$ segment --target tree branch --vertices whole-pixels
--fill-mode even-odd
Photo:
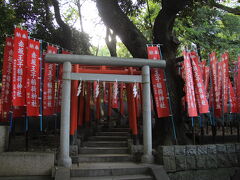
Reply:
[[[118,4],[118,1],[114,0],[96,0],[98,10],[100,15],[106,26],[112,29],[116,35],[118,35],[121,39],[123,43],[134,57],[142,58],[146,58],[147,56],[146,47],[147,41],[145,37],[143,35],[129,19],[125,13],[121,10]]]
[[[113,57],[117,57],[116,46],[117,41],[116,40],[116,34],[113,32],[111,32],[110,28],[107,27],[106,32],[106,36],[105,41],[108,48],[111,56]]]
[[[58,24],[62,30],[62,41],[64,48],[72,49],[72,33],[71,29],[62,19],[60,13],[59,4],[58,0],[52,0],[52,3],[54,7],[55,17]]]
[[[215,0],[210,0],[210,5],[217,8],[221,9],[225,11],[236,15],[240,15],[240,8],[239,7],[233,8],[229,7],[219,3],[215,2]]]

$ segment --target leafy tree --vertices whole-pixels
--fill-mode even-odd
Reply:
[[[163,57],[167,60],[166,74],[169,93],[170,94],[174,120],[176,124],[177,130],[178,142],[181,144],[189,143],[189,139],[185,136],[184,115],[182,114],[181,103],[181,99],[184,94],[182,90],[183,88],[183,82],[176,72],[176,63],[182,60],[182,58],[176,58],[177,52],[180,42],[176,37],[174,30],[174,27],[176,19],[181,14],[187,21],[188,17],[183,14],[195,11],[198,6],[207,5],[205,6],[221,8],[224,11],[230,12],[236,14],[239,12],[238,7],[234,8],[228,7],[224,5],[219,1],[209,0],[162,0],[153,2],[159,2],[159,10],[156,17],[153,21],[154,24],[152,29],[153,41],[154,44],[162,44]],[[110,28],[118,35],[133,57],[147,58],[147,55],[145,46],[150,38],[146,37],[128,17],[135,15],[139,12],[139,7],[143,6],[147,1],[137,1],[137,6],[131,1],[127,1],[124,3],[123,1],[101,0],[96,0],[97,7],[100,15],[106,26]],[[163,118],[156,121],[155,132],[157,132],[157,136],[158,144],[173,144],[172,137],[173,132],[169,118]]]
[[[23,1],[13,0],[9,0],[9,2],[3,4],[9,9],[11,9],[12,13],[8,13],[9,15],[13,14],[18,21],[9,21],[10,24],[11,22],[12,30],[14,25],[19,25],[20,22],[22,26],[27,28],[30,33],[31,31],[31,36],[54,44],[58,44],[62,47],[82,54],[90,54],[89,48],[90,44],[89,43],[89,36],[83,32],[79,32],[68,24],[73,18],[74,12],[75,11],[70,9],[68,13],[65,13],[65,17],[64,21],[61,14],[58,0],[29,0]],[[5,14],[1,16],[4,20],[8,16]],[[50,8],[52,7],[55,9],[53,14]],[[53,24],[56,19],[57,25]],[[3,44],[3,42],[0,43]]]

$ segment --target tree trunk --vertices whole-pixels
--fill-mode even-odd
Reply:
[[[80,20],[81,33],[82,32],[84,32],[83,26],[83,22],[82,18],[81,7],[82,5],[80,1],[81,0],[77,0],[76,3],[76,4],[78,8],[78,12]]]
[[[107,27],[106,30],[106,36],[105,41],[109,50],[111,56],[113,57],[117,57],[116,44],[117,43],[116,38],[116,34],[113,32],[111,32],[110,28]]]
[[[176,51],[179,44],[178,40],[175,37],[172,32],[175,18],[177,13],[185,7],[187,0],[177,1],[179,0],[162,0],[162,4],[163,8],[159,13],[155,21],[153,34],[154,36],[154,44],[162,44],[162,48],[163,56],[167,61],[166,73],[168,89],[170,94],[174,120],[177,129],[178,141],[181,145],[187,142],[184,130],[183,116],[181,106],[181,98],[183,95],[183,82],[181,78],[177,75],[176,66]],[[136,27],[122,11],[119,7],[117,1],[107,0],[96,0],[99,13],[103,20],[106,26],[110,27],[121,39],[124,44],[128,49],[133,56],[133,57],[137,57],[146,58],[147,56],[146,48],[147,40],[142,34]],[[154,132],[155,135],[154,140],[156,139],[158,144],[173,144],[172,133],[172,129],[173,131],[171,120],[170,118],[164,118],[162,119],[157,119]]]
[[[184,115],[182,109],[181,99],[184,95],[183,90],[183,85],[184,83],[180,76],[177,74],[176,63],[177,63],[176,58],[176,53],[179,43],[179,42],[176,38],[173,33],[173,27],[176,16],[186,5],[187,0],[178,1],[176,0],[162,0],[162,8],[157,17],[154,24],[153,34],[154,38],[154,44],[161,44],[161,48],[163,55],[163,59],[167,60],[167,66],[165,70],[166,77],[167,81],[167,85],[170,98],[170,102],[174,124],[171,122],[170,118],[165,118],[157,119],[154,131],[157,135],[155,138],[157,144],[168,144],[168,145],[173,143],[173,126],[177,127],[176,128],[176,132],[177,138],[179,144],[184,144],[188,142],[188,138],[185,135],[184,120],[183,122]]]
[[[61,39],[61,43],[62,47],[72,50],[72,31],[68,24],[67,24],[62,20],[59,7],[59,3],[58,0],[51,0],[54,7],[55,17],[57,22],[61,29],[61,35],[62,33]]]

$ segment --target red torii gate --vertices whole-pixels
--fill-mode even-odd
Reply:
[[[84,113],[84,97],[82,92],[80,98],[81,99],[79,104],[79,98],[76,98],[77,91],[78,87],[78,80],[73,80],[72,82],[71,95],[71,110],[70,131],[70,135],[74,135],[76,133],[78,126],[82,126],[83,125]],[[85,66],[73,65],[73,67],[72,71],[76,73],[86,73],[109,74],[120,74],[125,75],[123,74],[140,75],[141,71],[137,68],[125,68],[110,66]],[[133,84],[128,84],[126,90],[127,88],[128,113],[129,111],[129,124],[133,136],[137,136],[138,132],[137,124],[138,110],[138,104],[135,99],[132,92],[133,86]],[[85,112],[85,121],[89,123],[90,119],[90,96],[91,95],[87,94],[87,102],[85,102],[86,106],[85,107],[86,111]],[[110,91],[108,95],[108,118],[110,119],[112,109],[111,104],[111,89],[112,91],[111,83],[109,83],[109,91]],[[96,107],[97,120],[101,119],[100,118],[100,98],[97,98]],[[123,97],[120,97],[120,108],[121,108],[120,112],[123,113]],[[90,90],[90,87],[88,87],[88,90]],[[87,85],[90,86],[89,82]]]

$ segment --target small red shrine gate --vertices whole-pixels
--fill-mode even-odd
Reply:
[[[71,80],[99,81],[112,82],[118,81],[119,82],[126,82],[133,83],[137,82],[142,83],[142,98],[143,106],[142,110],[143,116],[143,136],[144,154],[142,157],[142,162],[147,163],[153,162],[152,149],[151,112],[150,82],[150,67],[161,68],[165,68],[166,64],[165,60],[158,61],[145,59],[133,58],[129,59],[125,58],[103,57],[90,56],[84,55],[76,55],[54,54],[47,54],[45,60],[50,63],[63,63],[63,73],[62,77],[63,81],[62,97],[61,116],[60,144],[60,152],[58,160],[58,165],[61,166],[70,167],[72,163],[69,154],[69,145],[70,140],[69,136],[70,126],[70,113],[71,85]],[[95,66],[112,66],[135,67],[142,67],[142,74],[140,75],[99,74],[93,73],[72,73],[72,64],[88,65]]]

